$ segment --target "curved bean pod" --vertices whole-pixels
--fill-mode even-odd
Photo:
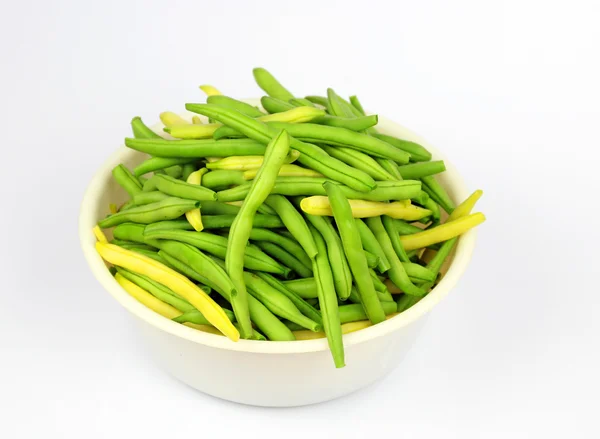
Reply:
[[[280,99],[287,102],[294,97],[287,89],[280,84],[270,72],[263,68],[253,68],[253,74],[254,78],[258,86],[268,95],[275,98]]]
[[[261,104],[266,111],[271,114],[283,112],[294,108],[294,105],[280,99],[275,98],[268,96],[263,96],[261,99]]]
[[[97,223],[102,228],[109,228],[126,222],[130,222],[144,224],[148,224],[163,220],[168,220],[178,218],[188,211],[199,207],[200,203],[196,201],[177,198],[170,197],[162,201],[145,205],[130,208],[130,209],[113,214]]]
[[[122,188],[132,197],[136,194],[142,191],[142,186],[138,179],[123,165],[119,163],[112,171],[113,177]]]
[[[160,191],[168,195],[176,197],[199,201],[210,200],[216,200],[216,193],[208,188],[202,186],[181,181],[169,176],[160,174],[152,177],[155,187]],[[144,187],[146,190],[146,185]]]
[[[179,316],[181,312],[172,306],[160,300],[125,277],[120,273],[115,274],[115,280],[119,283],[124,290],[141,303],[153,311],[169,319]]]
[[[305,99],[315,104],[320,105],[328,109],[329,104],[327,98],[322,96],[306,96]]]
[[[339,306],[338,311],[339,309],[340,322],[341,324],[352,322],[368,319],[361,304],[349,304]],[[391,302],[387,301],[381,303],[383,310],[386,315],[389,315],[397,312],[397,306],[395,302]]]
[[[397,178],[396,178],[379,164],[377,160],[366,154],[360,151],[344,147],[335,147],[324,145],[321,147],[333,157],[337,158],[347,164],[363,171],[375,179],[384,181],[395,180],[402,180]]]
[[[380,273],[383,273],[389,270],[391,266],[387,257],[381,246],[373,233],[365,223],[360,219],[355,219],[356,224],[363,248],[367,251],[379,258],[379,262],[377,268]]]
[[[149,139],[125,138],[125,145],[132,149],[158,157],[193,158],[218,157],[226,157],[236,155],[263,155],[265,152],[265,145],[250,139],[230,139],[216,140],[212,139],[196,140],[168,140],[160,138]]]
[[[296,256],[274,243],[266,241],[254,241],[254,244],[276,260],[280,261],[284,266],[288,267],[297,273],[299,276],[304,278],[313,276],[312,267],[304,265]]]
[[[153,131],[143,123],[142,119],[138,115],[131,120],[131,125],[133,134],[136,139],[162,139],[158,134]]]
[[[211,85],[200,85],[199,88],[208,96],[222,95],[222,94],[218,89]]]
[[[399,166],[398,169],[403,179],[418,179],[425,176],[428,176],[443,172],[446,170],[445,164],[443,160],[438,160],[436,161],[428,161],[424,162],[412,163],[407,165]]]
[[[334,115],[340,117],[353,117],[354,113],[346,106],[343,100],[337,95],[333,89],[329,88],[327,90],[327,102],[328,110]]]
[[[390,159],[382,158],[378,157],[374,159],[378,165],[382,168],[394,178],[391,179],[398,180],[403,180],[403,178],[399,171],[399,167],[396,162]]]
[[[138,243],[142,244],[146,244],[144,236],[144,231],[146,226],[142,224],[130,223],[123,223],[118,225],[114,228],[113,233],[114,238]]]
[[[276,244],[291,254],[296,258],[304,265],[308,267],[312,266],[311,258],[306,253],[301,245],[295,240],[274,232],[270,230],[261,228],[251,228],[249,239],[253,241],[267,241]]]
[[[172,319],[174,321],[178,323],[191,323],[203,325],[210,325],[210,322],[197,310],[193,309],[182,314]],[[223,309],[225,313],[233,323],[235,319],[233,312],[227,309]]]
[[[314,277],[307,277],[307,278],[284,281],[282,283],[286,288],[296,294],[300,297],[304,299],[316,299],[318,296],[316,286],[316,282]]]
[[[434,228],[410,235],[406,235],[400,236],[400,240],[406,251],[426,247],[433,244],[445,241],[462,234],[472,228],[484,222],[486,218],[483,213],[475,213],[445,223]]]
[[[278,173],[278,177],[323,177],[323,175],[313,170],[301,167],[296,165],[290,164],[283,164]],[[257,174],[258,170],[254,169],[252,170],[245,171],[243,175],[245,180],[252,180]]]
[[[441,185],[435,178],[434,176],[425,176],[421,178],[422,184],[422,189],[438,204],[450,215],[454,209],[455,205],[445,190]]]
[[[432,157],[431,153],[422,146],[414,142],[409,141],[405,140],[399,139],[395,137],[383,134],[376,133],[372,133],[373,136],[394,146],[410,154],[412,161],[429,161]]]
[[[378,124],[378,115],[373,115],[357,117],[341,117],[326,115],[314,120],[314,123],[335,127],[344,128],[353,131],[361,131],[366,130]]]
[[[334,218],[340,234],[344,250],[366,312],[371,322],[378,323],[384,320],[385,316],[378,299],[371,279],[368,273],[368,266],[361,242],[358,228],[355,221],[352,216],[352,212],[348,201],[339,187],[335,184],[327,181],[324,186],[331,204]]]
[[[239,171],[231,170],[216,170],[208,173],[204,176],[202,182],[204,187],[211,189],[226,188],[232,185],[241,185],[246,183],[243,172]]]
[[[206,101],[209,104],[214,104],[223,107],[232,109],[253,118],[264,116],[264,113],[257,108],[245,102],[237,100],[227,96],[221,95],[214,95],[208,97]]]
[[[258,170],[264,161],[264,156],[233,156],[220,159],[216,161],[207,164],[206,167],[211,170],[235,170],[239,171],[254,170]],[[284,160],[284,164],[290,164],[297,160],[300,155],[299,151],[291,150]]]
[[[134,205],[139,206],[158,202],[163,200],[169,198],[169,196],[159,191],[150,191],[148,192],[140,192],[133,196],[132,200]]]
[[[173,158],[153,157],[147,160],[146,160],[139,165],[134,169],[134,175],[138,177],[147,173],[163,169],[169,168],[176,165],[188,164],[196,159],[184,158]]]
[[[483,194],[483,191],[479,190],[475,190],[468,198],[455,208],[451,214],[447,218],[446,222],[450,222],[454,220],[467,215],[470,214],[476,203]]]

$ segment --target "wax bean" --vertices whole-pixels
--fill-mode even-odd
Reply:
[[[400,236],[400,240],[406,250],[409,250],[426,247],[430,245],[448,240],[463,233],[485,221],[485,216],[481,213],[477,213],[462,217],[450,222],[445,223],[432,229],[409,235]]]
[[[364,218],[383,215],[387,215],[394,218],[399,218],[414,221],[429,216],[432,211],[400,201],[388,203],[361,200],[348,200],[351,208],[351,212],[354,218]],[[330,200],[325,196],[312,196],[303,199],[301,205],[302,210],[307,213],[314,215],[327,216],[333,216]]]

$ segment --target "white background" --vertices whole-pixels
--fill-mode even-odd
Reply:
[[[100,1],[5,2],[0,17],[0,102],[2,129],[0,183],[1,198],[0,411],[2,437],[91,438],[213,437],[221,433],[250,437],[351,437],[462,438],[600,437],[597,421],[600,360],[598,191],[600,82],[598,1],[307,1],[162,1],[156,2]],[[456,290],[434,310],[428,326],[404,363],[390,377],[363,391],[334,402],[296,409],[261,409],[237,405],[205,396],[171,379],[150,363],[131,329],[128,314],[93,280],[79,249],[77,230],[78,205],[94,171],[129,133],[129,121],[135,114],[152,123],[163,110],[181,111],[185,102],[204,100],[197,86],[207,82],[235,97],[259,96],[250,71],[255,65],[268,68],[297,95],[323,94],[329,85],[343,95],[358,94],[364,105],[413,129],[446,153],[464,176],[469,188],[485,190],[480,207],[489,219],[480,229],[474,260]]]

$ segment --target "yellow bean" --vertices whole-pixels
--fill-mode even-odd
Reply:
[[[454,210],[449,216],[445,222],[450,222],[454,220],[464,216],[469,215],[476,203],[483,194],[483,190],[477,190],[472,194],[464,201],[458,206]]]
[[[204,229],[201,217],[201,211],[199,207],[198,209],[194,209],[185,213],[187,221],[191,224],[194,229],[199,232]],[[202,168],[199,170],[191,173],[187,178],[186,182],[192,184],[201,185],[202,176],[208,172],[208,169]]]
[[[222,95],[222,93],[212,85],[202,85],[198,87],[208,96],[221,95]]]
[[[296,165],[290,164],[283,164],[278,173],[278,177],[323,177],[323,175],[313,170],[305,168]],[[243,178],[247,180],[251,180],[255,178],[258,172],[258,168],[244,171]]]
[[[211,324],[233,341],[239,341],[239,331],[233,325],[221,307],[201,289],[184,276],[155,260],[135,252],[108,243],[96,242],[96,248],[101,257],[108,262],[146,276],[168,287],[188,301],[204,315]]]
[[[411,204],[405,200],[387,203],[363,200],[350,200],[349,201],[354,218],[361,218],[374,217],[382,215],[387,215],[393,218],[415,221],[430,215],[432,211]],[[313,196],[302,199],[301,208],[305,213],[321,216],[332,216],[333,212],[328,197],[324,196]]]
[[[160,119],[163,124],[167,127],[169,127],[177,125],[190,125],[189,122],[182,118],[178,115],[172,112],[167,111],[160,114]]]
[[[259,120],[263,122],[276,122],[299,123],[305,123],[325,115],[324,110],[318,109],[315,107],[304,106],[302,107],[298,107],[282,112],[265,115],[257,118]]]
[[[181,315],[181,312],[167,303],[163,302],[148,292],[124,277],[118,273],[114,276],[117,281],[123,288],[126,291],[134,298],[147,307],[159,314],[169,319],[172,319]]]
[[[413,234],[400,236],[400,240],[406,251],[423,248],[433,244],[445,241],[462,234],[472,228],[484,222],[486,218],[483,213],[477,213],[462,217],[450,222],[447,222],[437,227]]]
[[[257,170],[262,166],[264,160],[264,156],[230,156],[208,163],[206,168],[213,170],[236,170],[240,171]],[[290,150],[289,154],[286,157],[284,163],[288,164],[292,163],[298,159],[301,154],[295,150]]]
[[[199,116],[195,115],[196,116],[192,116],[192,122],[193,124],[197,124],[199,125],[203,124],[203,122],[201,118]]]
[[[115,203],[110,203],[109,205],[109,209],[111,214],[114,214],[118,212],[118,208]]]

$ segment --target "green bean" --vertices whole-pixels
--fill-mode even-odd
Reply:
[[[403,246],[400,241],[399,235],[396,230],[395,226],[394,219],[386,215],[380,216],[380,221],[383,226],[395,253],[398,259],[402,262],[411,262]],[[370,224],[372,225],[371,229],[375,234],[375,230],[380,230],[378,222],[374,222]],[[385,237],[378,237],[378,242],[382,242]]]
[[[294,108],[294,105],[280,99],[275,98],[268,96],[263,96],[261,99],[261,103],[264,109],[271,114],[283,112]]]
[[[192,225],[185,219],[178,219],[174,220],[159,221],[145,226],[144,234],[151,233],[164,230],[194,230]]]
[[[371,269],[369,269],[369,273],[374,285],[374,287],[377,292],[388,292],[388,290],[386,286],[379,278],[375,272]]]
[[[330,155],[358,169],[360,169],[372,177],[378,180],[402,180],[396,178],[379,164],[378,160],[387,160],[385,159],[375,159],[368,155],[360,151],[344,147],[334,147],[323,145],[322,148]]]
[[[441,213],[439,207],[439,206],[433,199],[429,198],[424,202],[426,203],[422,206],[431,211],[431,216],[434,222],[438,222],[438,225],[441,218]]]
[[[341,117],[353,117],[354,115],[350,110],[344,103],[342,99],[337,95],[333,89],[329,88],[327,90],[327,101],[328,107],[331,113],[336,116]]]
[[[260,205],[267,199],[279,171],[289,151],[290,140],[288,134],[282,130],[267,146],[263,162],[245,200],[232,225],[230,231],[225,260],[226,270],[237,289],[238,293],[232,300],[232,305],[237,319],[240,325],[242,338],[249,338],[252,334],[252,329],[248,305],[246,286],[244,282],[243,265],[244,250],[248,242],[253,224],[253,220]]]
[[[242,101],[237,100],[223,95],[215,95],[207,97],[207,103],[216,105],[235,110],[250,117],[259,117],[265,115],[260,110],[253,106]]]
[[[186,182],[190,174],[196,171],[196,166],[194,162],[189,162],[182,165],[182,174],[181,179]]]
[[[372,231],[384,252],[391,266],[387,273],[392,282],[405,293],[413,295],[421,296],[425,294],[423,290],[413,284],[410,280],[401,262],[396,253],[386,229],[382,223],[381,217],[372,217],[366,219],[366,223],[370,230]]]
[[[317,216],[304,213],[305,217],[320,234],[326,242],[326,249],[332,272],[334,283],[336,293],[341,300],[346,300],[349,295],[352,284],[352,276],[340,238],[333,226],[329,217]]]
[[[326,115],[314,120],[313,123],[348,129],[354,131],[363,131],[377,124],[378,122],[378,115],[373,115],[350,118]]]
[[[367,226],[362,219],[357,218],[355,220],[362,245],[364,249],[379,258],[377,268],[380,273],[383,273],[389,270],[391,266],[389,261],[385,253],[372,231]]]
[[[402,294],[396,303],[397,305],[397,312],[400,313],[411,307],[419,301],[423,297],[417,296],[415,296],[407,294]]]
[[[159,262],[166,266],[175,270],[175,268],[171,265],[161,256],[160,256],[156,250],[150,250],[139,248],[132,248],[131,250],[137,253],[141,254]]]
[[[366,114],[366,113],[359,100],[357,96],[353,95],[354,96],[350,96],[350,104],[360,113],[364,115]]]
[[[298,162],[328,177],[345,184],[359,191],[368,191],[376,187],[372,178],[363,172],[350,167],[329,155],[318,146],[300,141],[292,138],[290,146],[301,153]],[[250,138],[267,144],[278,129],[272,129],[264,123],[227,109],[211,106],[207,104],[186,104],[186,109],[217,119],[222,123],[240,132]]]
[[[372,282],[368,273],[368,268],[366,258],[364,254],[358,228],[354,220],[349,202],[344,195],[341,189],[335,184],[327,181],[324,186],[332,208],[334,218],[340,234],[344,250],[361,298],[363,304],[370,321],[374,324],[378,323],[384,320],[385,316],[378,299]]]
[[[230,139],[216,140],[212,139],[190,140],[143,139],[125,138],[125,145],[132,149],[158,157],[189,158],[221,157],[255,155],[263,155],[265,152],[265,145],[250,139]]]
[[[344,195],[350,199],[359,199],[371,201],[383,201],[404,200],[409,199],[420,193],[421,186],[419,182],[414,180],[406,180],[402,181],[377,181],[377,188],[369,192],[360,192],[343,185],[339,185]],[[324,178],[304,177],[278,177],[273,188],[271,193],[288,196],[296,196],[327,195],[322,185],[327,181],[331,181]],[[218,192],[217,197],[218,201],[224,202],[237,201],[243,200],[247,196],[250,185],[250,181],[248,183],[229,189]]]
[[[127,210],[113,214],[97,223],[102,228],[109,228],[126,222],[130,222],[144,224],[150,224],[158,221],[178,218],[186,212],[200,207],[200,203],[196,201],[170,197],[162,201],[141,206],[133,207]]]
[[[367,154],[377,157],[389,158],[399,163],[404,164],[409,162],[410,154],[391,145],[379,139],[360,133],[343,128],[316,124],[312,123],[293,124],[282,122],[268,122],[267,125],[275,129],[285,129],[292,136],[301,140],[313,143],[323,143],[336,146],[341,146],[358,150]]]
[[[344,348],[342,337],[342,332],[337,303],[338,298],[336,294],[330,262],[327,255],[326,244],[318,230],[311,226],[309,230],[312,235],[317,248],[317,254],[313,261],[313,271],[315,274],[315,280],[324,329],[336,368],[345,367]]]
[[[436,161],[432,161],[413,163],[407,165],[399,166],[398,169],[403,179],[418,179],[425,176],[428,176],[443,172],[446,170],[445,164],[441,159]]]
[[[139,206],[158,202],[170,197],[168,195],[163,193],[159,191],[150,191],[148,192],[141,192],[133,196],[133,201],[134,205]]]
[[[310,258],[299,243],[293,239],[286,237],[267,229],[257,228],[253,228],[250,233],[250,240],[255,241],[267,241],[276,244],[291,254],[301,262],[305,267],[311,267],[312,263]]]
[[[265,204],[274,209],[288,230],[300,244],[311,260],[316,255],[317,251],[314,240],[304,219],[288,199],[280,195],[269,195],[266,199]]]
[[[168,253],[163,250],[159,250],[158,255],[169,264],[169,266],[178,272],[191,279],[206,285],[218,292],[224,297],[229,297],[230,292],[221,290],[216,284],[207,277],[194,270],[194,269],[174,256]]]
[[[313,299],[318,297],[317,293],[316,284],[314,277],[307,277],[307,278],[284,281],[282,283],[287,289],[293,292],[303,299]]]
[[[422,191],[416,196],[410,199],[423,207],[429,198],[429,196],[426,192]]]
[[[263,241],[254,241],[254,244],[257,246],[270,256],[279,261],[285,266],[289,267],[301,277],[312,277],[312,267],[306,266],[294,255],[290,253],[278,245],[271,242]]]
[[[381,168],[382,168],[392,176],[394,180],[402,180],[404,179],[400,173],[398,164],[391,159],[381,158],[378,157],[374,159]]]
[[[197,311],[190,303],[176,295],[171,289],[143,275],[138,274],[123,268],[117,266],[117,271],[124,277],[140,287],[141,288],[147,291],[158,299],[174,307],[183,313],[190,311]]]
[[[134,169],[134,173],[136,177],[138,177],[147,173],[163,169],[169,168],[176,165],[188,164],[196,159],[184,158],[173,158],[153,157],[143,162]]]
[[[293,94],[291,93],[276,80],[270,72],[263,68],[253,68],[253,74],[254,78],[258,86],[268,95],[274,98],[280,99],[286,102],[294,98]]]
[[[185,312],[179,316],[172,319],[174,321],[180,323],[186,323],[188,322],[203,325],[208,325],[212,326],[211,324],[204,316],[200,311],[195,309]],[[223,309],[228,318],[233,322],[235,321],[234,313],[227,309]]]
[[[203,215],[202,218],[203,224],[205,229],[227,228],[231,227],[235,218],[235,215]],[[253,227],[266,228],[280,228],[284,226],[283,223],[279,217],[272,215],[258,214],[254,216],[253,223]]]
[[[312,95],[314,96],[306,96],[305,99],[315,104],[320,105],[326,108],[327,110],[328,106],[328,101],[326,97],[322,96],[316,96]]]
[[[187,243],[198,249],[222,258],[225,258],[228,243],[228,239],[222,236],[212,234],[203,232],[176,230],[164,230],[151,233],[145,233],[143,236],[147,239],[164,239]],[[291,270],[283,266],[261,251],[255,248],[247,246],[244,250],[244,267],[252,270],[263,271],[282,275],[286,278]]]
[[[155,175],[151,180],[159,191],[171,196],[193,200],[201,201],[208,200],[216,200],[216,193],[213,191],[205,187],[188,183],[166,175]],[[148,183],[144,187],[145,191],[147,191]]]
[[[340,321],[342,324],[351,322],[364,320],[367,318],[364,310],[361,304],[350,304],[346,305],[339,306],[339,311]],[[397,310],[397,306],[395,302],[391,302],[382,302],[381,304],[385,314],[388,315],[395,313]]]
[[[109,242],[112,244],[117,245],[123,248],[130,250],[138,249],[145,250],[152,250],[152,247],[148,246],[148,245],[126,240],[116,239],[114,239]]]
[[[144,124],[140,117],[135,116],[131,121],[131,125],[134,137],[137,139],[149,139],[156,138],[160,139],[161,137]]]
[[[306,106],[314,107],[314,104],[310,101],[306,99],[302,98],[293,98],[287,101],[295,107],[299,107]]]
[[[436,273],[429,269],[418,264],[410,262],[403,262],[402,264],[406,272],[409,277],[414,282],[422,283],[423,282],[434,282],[436,277]]]
[[[202,201],[202,213],[208,215],[237,215],[240,209],[240,206],[233,205],[224,203],[217,201]]]
[[[412,161],[429,161],[432,157],[431,153],[422,146],[414,142],[409,141],[405,140],[399,139],[395,137],[383,134],[376,133],[372,133],[373,136],[394,146],[410,154]]]
[[[278,341],[294,341],[295,337],[287,327],[261,303],[253,297],[249,295],[248,302],[250,315],[252,320],[262,332],[266,335],[269,340]],[[211,280],[196,272],[184,263],[173,257],[161,250],[159,253],[179,271],[185,275],[202,283],[206,283],[210,285]],[[229,290],[220,288],[213,284],[212,288],[216,290],[219,294],[229,302],[231,302],[231,295]],[[217,264],[222,271],[225,267],[216,260],[211,258],[215,264]],[[253,336],[259,339],[260,337]]]
[[[319,325],[323,324],[321,313],[311,305],[304,301],[303,298],[293,291],[288,288],[281,282],[270,274],[264,273],[256,273],[256,275],[271,286],[290,299],[300,312]]]
[[[113,177],[122,188],[132,197],[136,194],[142,191],[142,185],[132,173],[124,166],[124,165],[120,164],[114,168],[113,167],[112,173]]]
[[[370,252],[365,250],[364,252],[367,259],[367,264],[370,269],[373,269],[379,266],[380,262],[380,257]]]
[[[241,185],[247,183],[243,176],[244,173],[242,171],[230,170],[217,170],[209,172],[203,176],[202,181],[202,185],[207,188],[216,190],[222,188],[226,188],[233,185]]]
[[[394,223],[396,230],[399,235],[409,235],[415,233],[421,232],[424,230],[407,222],[406,221],[398,219],[394,219]]]
[[[244,272],[244,281],[249,293],[262,303],[274,314],[294,322],[307,329],[317,332],[322,331],[322,325],[303,315],[290,299],[284,294],[256,275],[248,272]]]
[[[146,226],[142,224],[128,223],[123,223],[116,226],[113,231],[113,236],[117,239],[131,241],[136,243],[145,244],[144,231]]]
[[[451,214],[455,207],[455,205],[443,187],[437,181],[434,176],[425,176],[421,178],[423,185],[423,190],[432,198],[449,214]]]

